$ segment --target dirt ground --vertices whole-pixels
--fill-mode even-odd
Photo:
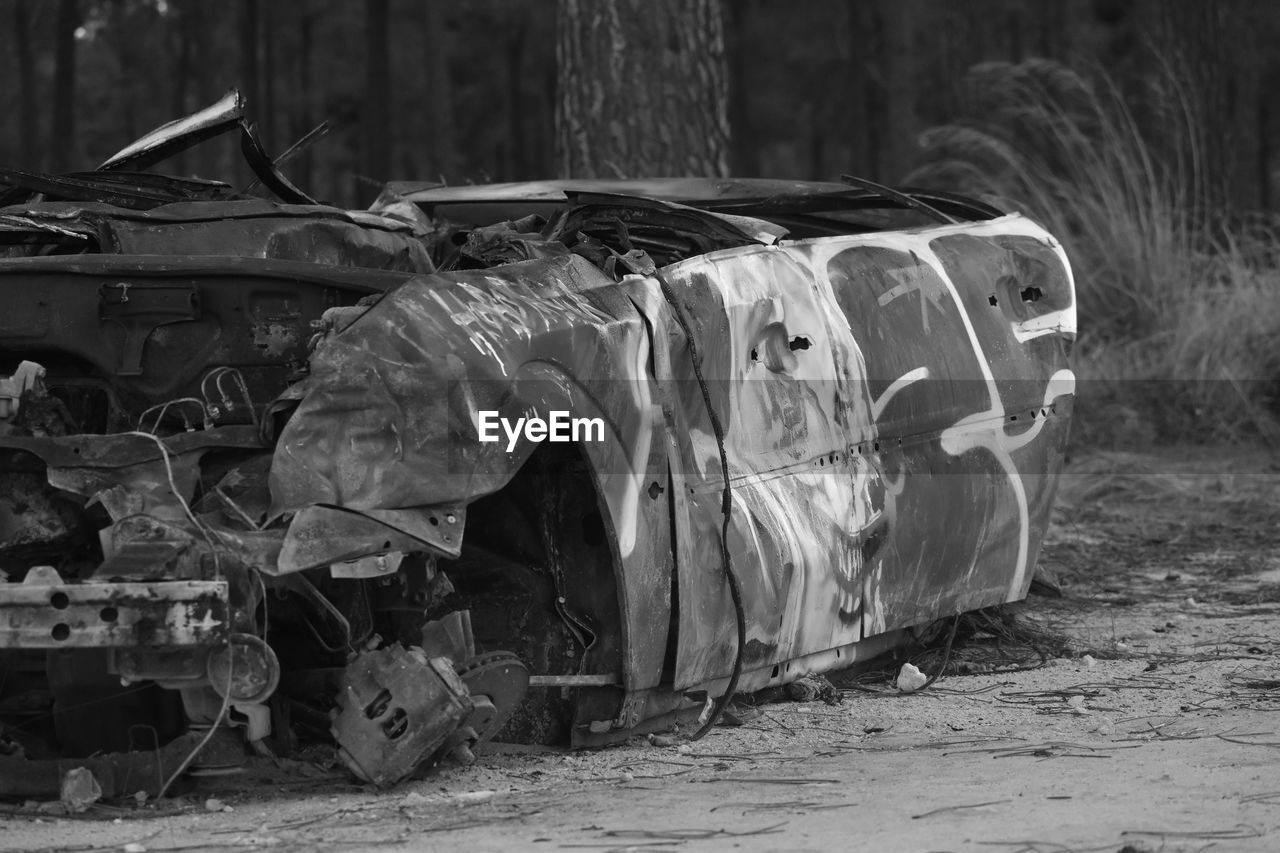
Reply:
[[[695,851],[705,850],[1034,851],[1280,851],[1280,713],[1280,463],[1274,453],[1187,448],[1152,454],[1096,454],[1071,461],[1042,563],[1065,590],[1064,598],[1033,597],[1015,609],[1015,620],[965,619],[944,677],[920,694],[898,695],[883,673],[844,679],[840,703],[778,701],[740,727],[721,727],[697,743],[662,746],[647,743],[581,753],[495,745],[471,768],[451,768],[380,794],[300,760],[203,783],[200,788],[162,803],[99,803],[77,817],[41,812],[36,804],[10,804],[0,819],[0,850],[157,851],[265,848],[292,850],[465,849]],[[937,647],[917,657],[925,672],[935,671],[944,657]]]

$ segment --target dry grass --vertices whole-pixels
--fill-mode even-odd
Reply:
[[[908,179],[912,184],[949,186],[988,197],[1033,216],[1062,240],[1073,263],[1079,300],[1081,335],[1076,354],[1079,393],[1077,439],[1092,446],[1138,446],[1154,441],[1277,441],[1280,392],[1280,274],[1276,262],[1277,240],[1269,227],[1240,227],[1206,213],[1205,173],[1199,166],[1199,127],[1172,74],[1150,91],[1146,106],[1154,106],[1154,114],[1141,127],[1124,96],[1105,79],[1095,82],[1063,66],[1039,59],[1018,64],[988,63],[971,69],[967,115],[983,117],[932,129],[925,135],[926,165]]]

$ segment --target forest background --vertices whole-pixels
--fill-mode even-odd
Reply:
[[[1122,448],[1164,441],[1280,444],[1280,301],[1276,224],[1280,79],[1280,5],[1256,0],[370,0],[0,0],[0,61],[13,84],[1,92],[0,163],[48,173],[89,169],[137,136],[239,87],[269,151],[280,152],[327,120],[328,136],[291,158],[284,170],[296,184],[336,205],[365,206],[385,180],[418,179],[459,184],[565,176],[735,175],[830,180],[848,172],[885,183],[971,192],[1038,218],[1063,240],[1073,261],[1080,302],[1076,444]],[[170,164],[178,172],[248,184],[232,146],[205,145]]]

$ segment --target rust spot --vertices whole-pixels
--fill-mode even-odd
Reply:
[[[285,355],[288,350],[298,345],[301,338],[301,331],[297,324],[286,323],[275,320],[268,320],[252,324],[252,329],[254,346],[263,351],[265,355],[278,357]]]

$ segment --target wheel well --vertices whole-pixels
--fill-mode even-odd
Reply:
[[[612,530],[581,447],[577,445],[543,443],[504,489],[469,505],[460,558],[441,565],[455,590],[450,605],[470,610],[477,651],[507,650],[516,653],[534,675],[618,673],[621,669],[622,638]],[[535,689],[498,738],[542,743],[566,741],[573,712],[573,690]]]

